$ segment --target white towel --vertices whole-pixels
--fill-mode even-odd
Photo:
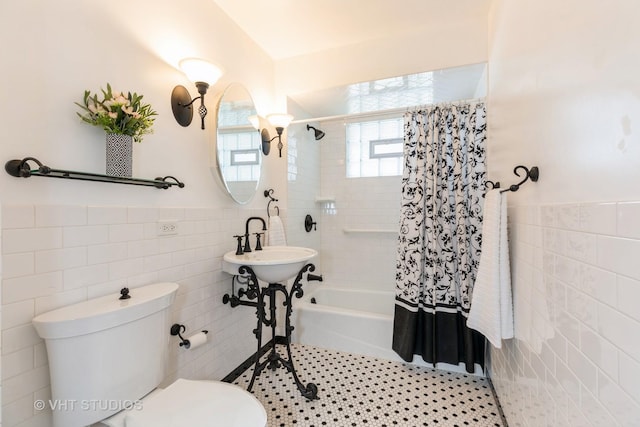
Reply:
[[[282,221],[279,216],[275,215],[269,217],[268,234],[268,246],[283,246],[287,244],[285,234],[284,227]]]
[[[485,197],[482,233],[482,251],[477,275],[473,290],[471,305],[467,322],[467,326],[480,332],[497,348],[501,348],[501,340],[514,337],[513,308],[511,286],[507,229],[507,200],[506,193],[502,194],[496,189],[488,192]]]

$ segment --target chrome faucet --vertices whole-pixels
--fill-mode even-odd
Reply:
[[[243,252],[252,252],[250,245],[249,238],[249,225],[252,220],[258,220],[262,222],[262,230],[266,232],[267,228],[266,223],[264,219],[260,217],[249,217],[246,222],[245,227],[245,242]],[[260,233],[256,233],[257,239],[256,250],[261,250],[260,239]]]

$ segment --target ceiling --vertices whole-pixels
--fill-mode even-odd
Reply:
[[[274,60],[278,60],[346,46],[383,38],[401,36],[430,25],[441,25],[446,22],[486,19],[491,0],[289,0],[212,0]]]

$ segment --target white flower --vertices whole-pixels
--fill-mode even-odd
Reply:
[[[129,101],[126,97],[121,94],[117,94],[119,95],[117,96],[114,95],[114,104],[119,105],[129,105]]]
[[[149,104],[142,103],[140,95],[111,90],[111,86],[107,82],[107,89],[102,91],[103,99],[98,101],[98,95],[93,95],[88,91],[84,92],[83,103],[75,103],[84,110],[85,114],[77,113],[84,122],[100,127],[108,132],[132,136],[136,142],[140,142],[143,136],[152,132],[152,127],[156,113]]]
[[[111,107],[125,106],[129,105],[129,100],[121,94],[117,95],[119,96],[106,100],[105,100],[104,104],[107,108],[111,109]]]
[[[102,108],[100,106],[96,106],[96,104],[92,102],[87,105],[87,107],[90,112],[95,114],[99,113]]]

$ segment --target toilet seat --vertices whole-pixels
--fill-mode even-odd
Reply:
[[[179,379],[166,388],[150,395],[142,400],[141,409],[133,409],[110,418],[109,421],[117,421],[113,419],[120,415],[119,424],[114,424],[107,421],[102,421],[110,426],[131,427],[181,427],[185,426],[198,427],[222,426],[227,427],[267,427],[267,415],[263,406],[253,395],[239,387],[231,384],[215,381],[198,381]]]

